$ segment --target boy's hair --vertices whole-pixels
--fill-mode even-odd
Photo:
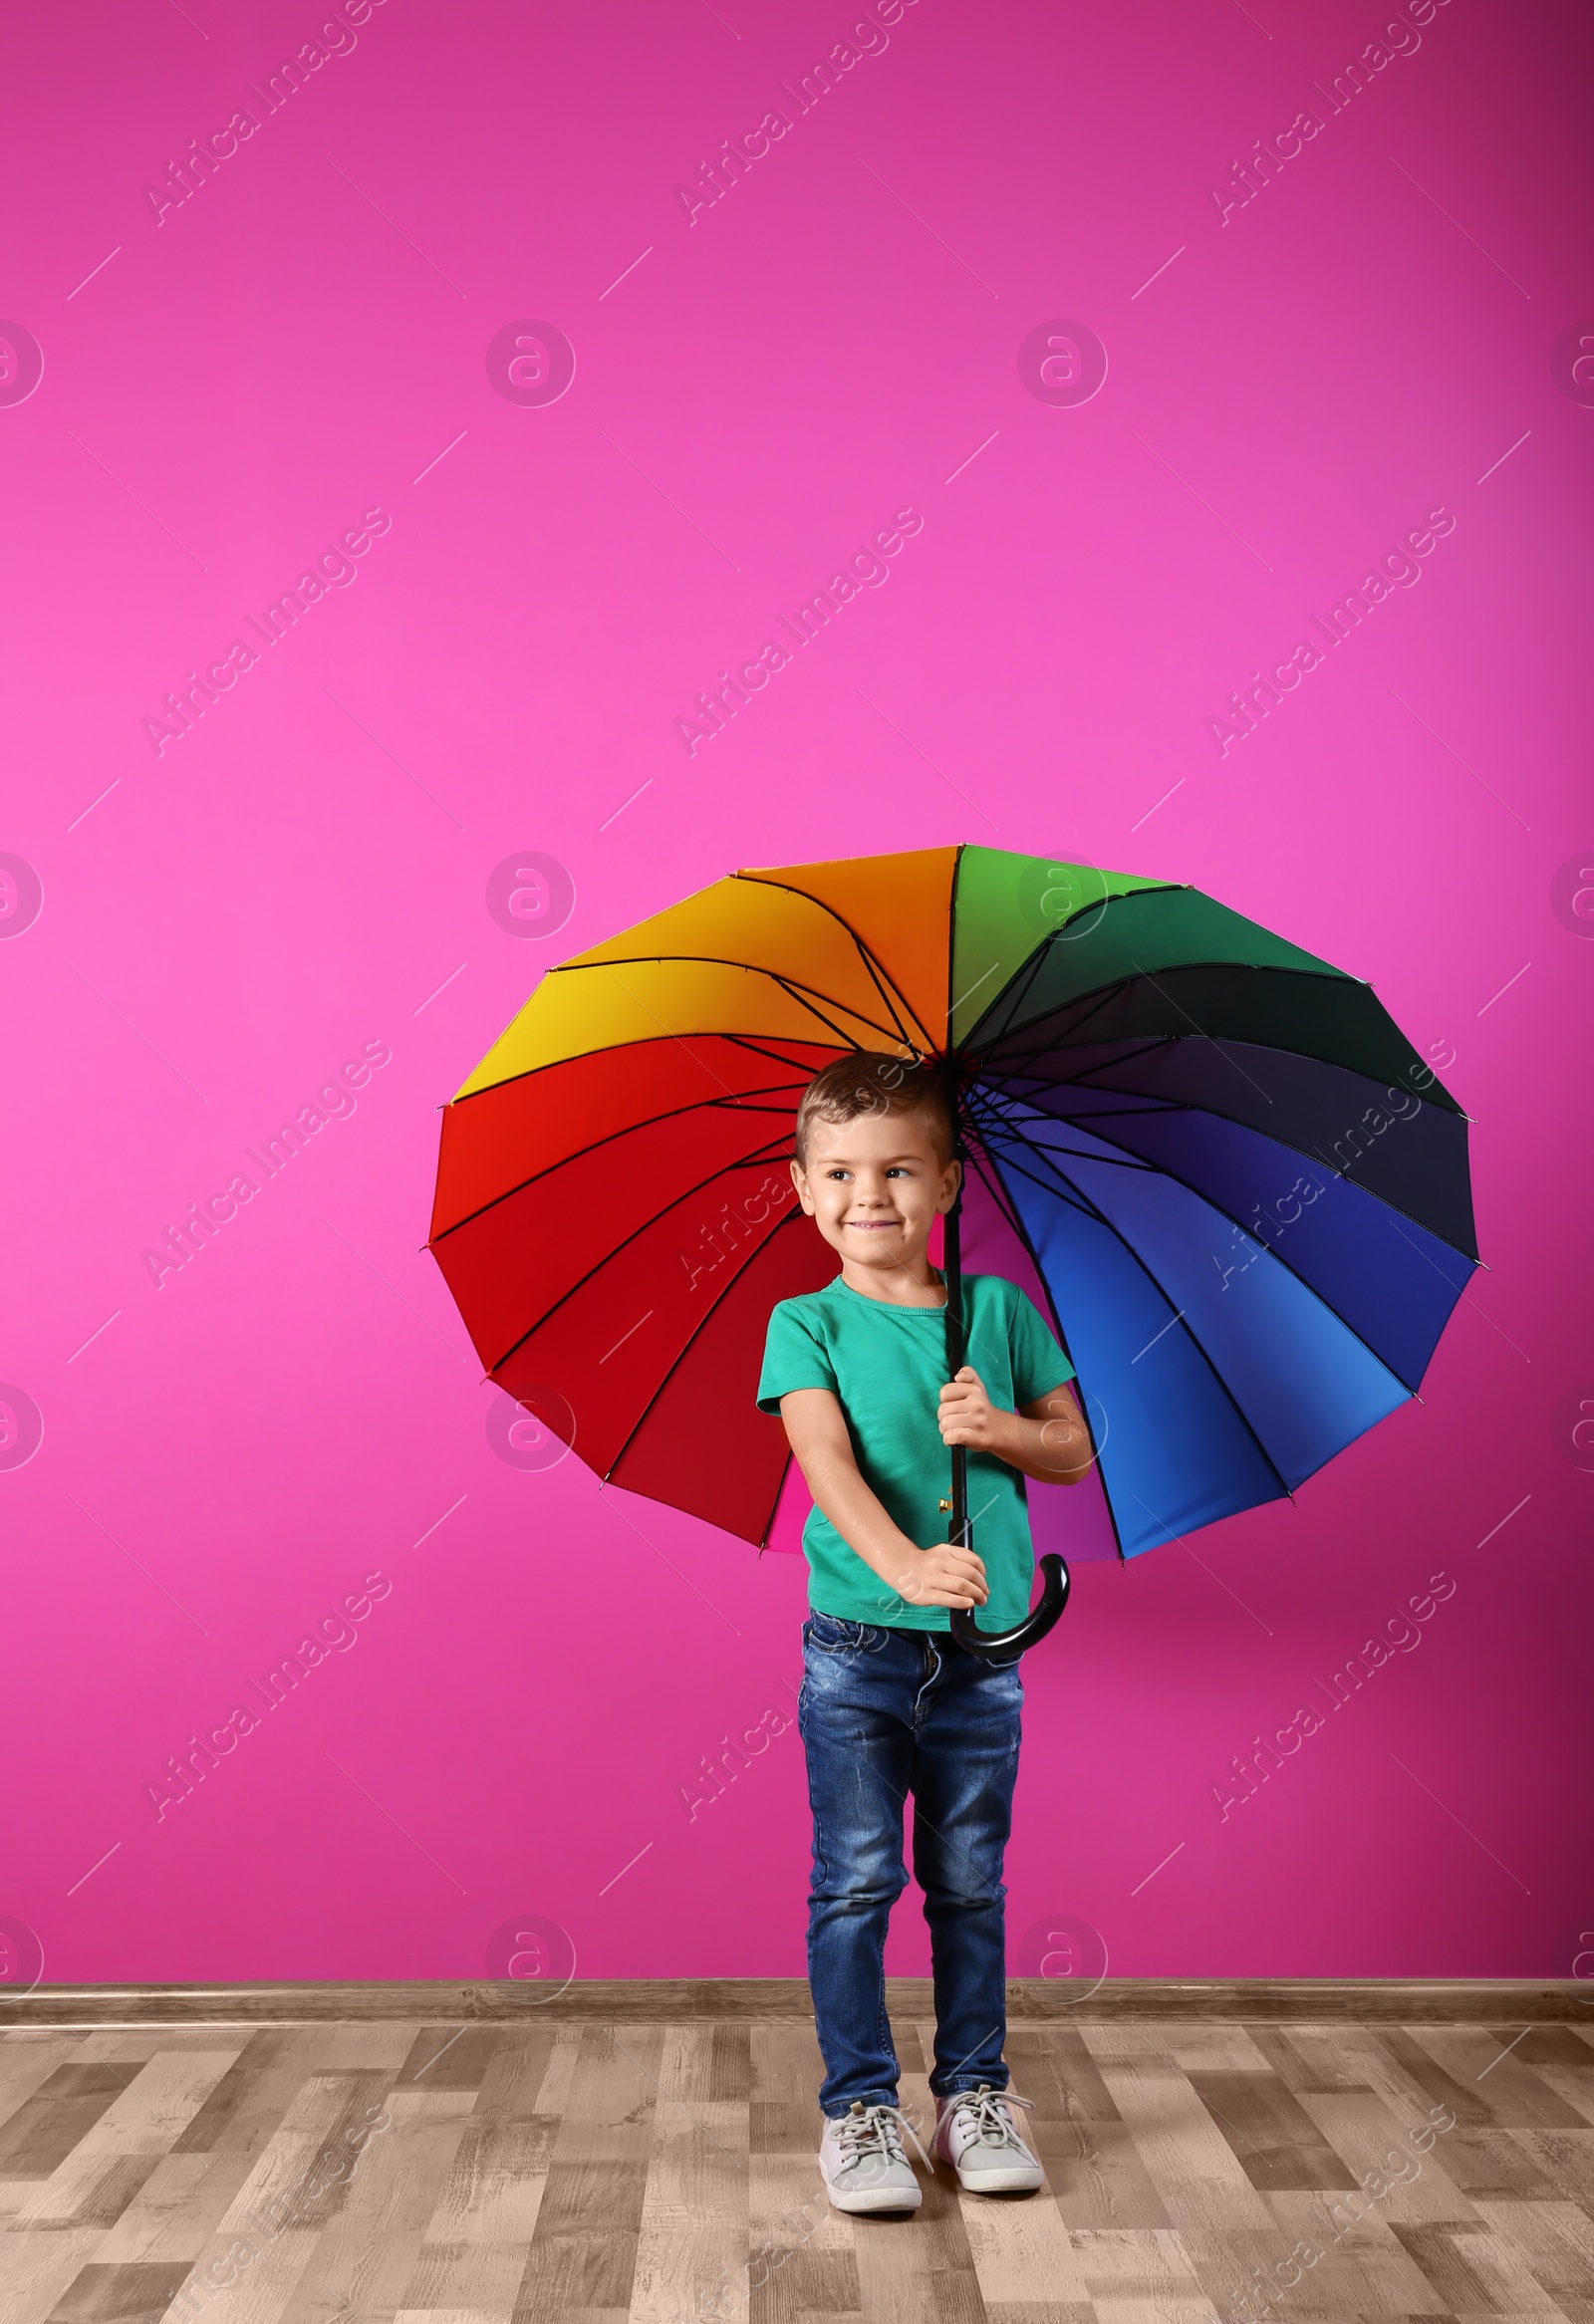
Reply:
[[[809,1134],[815,1121],[840,1126],[861,1118],[895,1114],[918,1113],[932,1130],[941,1162],[950,1162],[954,1153],[954,1134],[944,1082],[933,1066],[882,1053],[858,1051],[835,1060],[816,1075],[804,1091],[797,1110],[794,1155],[800,1168],[806,1168]]]

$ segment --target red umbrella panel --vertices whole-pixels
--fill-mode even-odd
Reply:
[[[778,1300],[821,1288],[835,1273],[834,1258],[798,1207],[788,1168],[795,1109],[805,1083],[835,1055],[835,1047],[667,1037],[577,1057],[494,1087],[449,1110],[430,1242],[487,1374],[609,1481],[698,1515],[751,1542],[767,1538],[789,1453],[781,1421],[755,1411],[753,1396],[769,1313]]]

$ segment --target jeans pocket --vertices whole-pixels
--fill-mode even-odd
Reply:
[[[803,1642],[822,1652],[839,1654],[875,1647],[879,1642],[879,1634],[874,1627],[857,1620],[836,1617],[813,1609],[804,1625]]]

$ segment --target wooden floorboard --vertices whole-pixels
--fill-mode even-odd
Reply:
[[[1047,2180],[1032,2197],[978,2198],[937,2167],[914,2216],[864,2219],[833,2211],[816,2171],[821,2065],[811,2019],[761,2013],[742,2020],[688,2010],[678,2019],[413,2016],[202,2027],[192,2023],[0,2032],[0,2324],[1336,2324],[1344,2318],[1594,2324],[1594,2029],[1580,2010],[1562,2022],[1480,2017],[1237,2022],[1220,2014],[1015,2020],[1006,2055]],[[914,2010],[895,2017],[904,2109],[930,2133],[933,2021]]]
[[[811,2018],[810,1990],[804,1978],[575,1980],[551,1994],[532,1981],[339,1983],[184,1986],[44,1985],[0,1997],[5,2025],[13,2027],[85,2027],[90,2025],[411,2022],[658,2023],[707,2019],[740,2023]],[[1513,2031],[1589,2018],[1591,1984],[1574,1980],[1210,1979],[1193,1980],[1106,1978],[1082,1995],[1064,1979],[1009,1978],[1006,2007],[1010,2023],[1230,2022],[1249,2025],[1387,2023],[1407,2026],[1510,2023]],[[932,1983],[929,1977],[888,1977],[888,2003],[895,2023],[919,2023],[933,2016]]]

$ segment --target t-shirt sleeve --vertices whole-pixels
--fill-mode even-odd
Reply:
[[[1009,1323],[1009,1339],[1012,1381],[1016,1409],[1035,1402],[1076,1377],[1073,1367],[1061,1350],[1045,1320],[1026,1295],[1015,1287],[1014,1304]]]
[[[796,1302],[786,1301],[774,1307],[767,1329],[764,1359],[756,1397],[760,1411],[777,1415],[782,1395],[806,1388],[822,1388],[837,1392],[838,1382],[823,1342]]]

